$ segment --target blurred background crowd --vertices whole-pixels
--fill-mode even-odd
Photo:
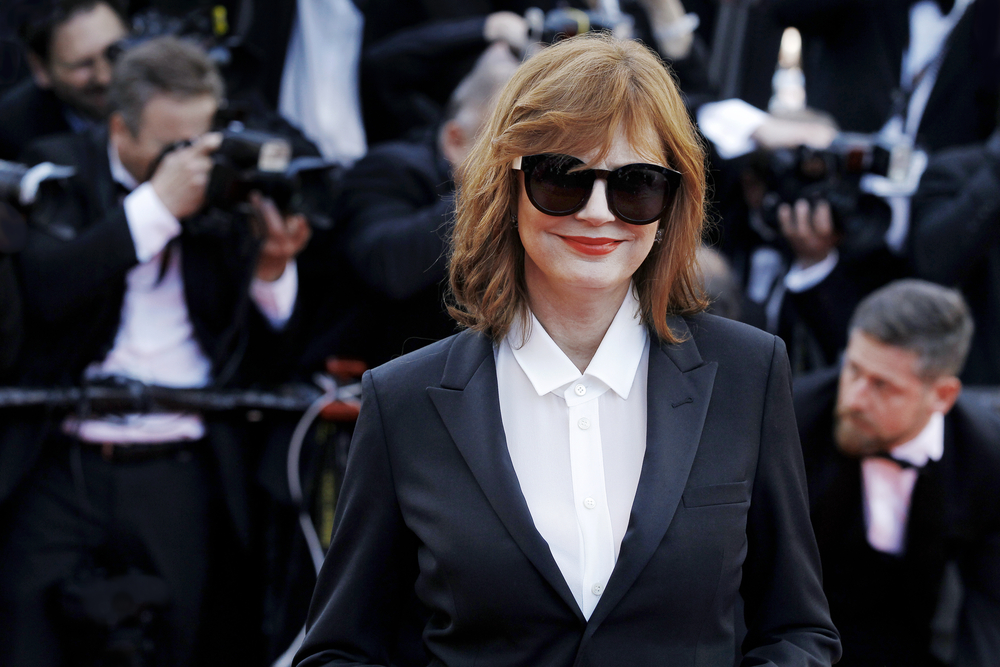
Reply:
[[[976,324],[964,367],[949,369],[988,413],[1000,400],[1000,3],[987,0],[143,0],[4,0],[0,22],[0,591],[0,664],[123,664],[198,664],[220,659],[239,664],[289,664],[332,524],[353,416],[352,380],[362,371],[456,332],[445,305],[448,236],[463,159],[491,110],[491,101],[521,61],[560,36],[602,29],[646,43],[671,67],[704,139],[711,190],[708,231],[699,261],[713,313],[765,329],[786,341],[794,373],[807,381],[839,371],[856,307],[866,296],[899,279],[916,278],[957,289]],[[874,656],[900,641],[916,647],[893,665],[1000,664],[1000,510],[995,506],[930,545],[934,556],[868,543],[934,592],[917,606],[896,600],[911,621],[859,642]],[[1000,470],[1000,433],[987,417],[985,428],[986,470]],[[964,627],[979,650],[962,653]]]

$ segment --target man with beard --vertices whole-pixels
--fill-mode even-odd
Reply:
[[[31,141],[45,135],[67,132],[82,132],[102,124],[107,118],[107,94],[112,68],[107,52],[109,46],[127,35],[128,27],[113,0],[46,0],[27,8],[27,17],[18,30],[27,52],[27,60],[32,76],[10,90],[0,100],[0,159],[14,160]]]
[[[801,378],[795,386],[795,403],[808,477],[811,514],[822,558],[824,583],[834,622],[843,636],[843,666],[916,667],[947,664],[983,666],[1000,664],[1000,417],[961,393],[960,373],[969,349],[974,324],[959,292],[916,279],[891,283],[862,300],[851,320],[849,342],[838,377],[837,369]],[[958,607],[957,631],[934,634],[937,627],[954,628],[955,618],[945,613],[949,601]],[[962,586],[946,585],[946,573],[957,573]]]

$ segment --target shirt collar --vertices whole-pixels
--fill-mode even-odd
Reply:
[[[917,467],[923,467],[931,460],[937,461],[942,458],[944,446],[944,414],[935,411],[931,416],[926,426],[915,438],[892,449],[890,454],[892,458],[908,462]]]
[[[130,191],[135,189],[139,184],[123,165],[121,161],[116,148],[110,140],[108,143],[108,155],[111,174],[115,181]]]
[[[588,375],[604,383],[623,399],[627,399],[648,340],[648,333],[641,317],[641,306],[630,288],[592,360],[582,375],[577,368],[552,339],[534,315],[530,314],[530,330],[523,346],[517,346],[522,337],[523,327],[519,319],[508,333],[507,339],[515,359],[540,397],[584,376]]]

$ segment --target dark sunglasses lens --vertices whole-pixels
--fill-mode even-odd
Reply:
[[[618,216],[626,222],[643,223],[653,222],[661,216],[669,201],[671,190],[667,175],[660,171],[643,165],[629,165],[613,173],[609,188],[612,204]]]
[[[589,171],[571,172],[572,169],[582,166],[582,162],[573,157],[552,155],[543,157],[531,170],[528,186],[533,202],[546,213],[553,215],[564,215],[579,209],[580,204],[588,198],[593,188],[594,175]]]

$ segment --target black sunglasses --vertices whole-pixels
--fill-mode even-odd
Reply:
[[[540,154],[516,158],[513,162],[513,169],[524,172],[526,194],[534,207],[547,215],[560,216],[570,215],[583,208],[589,199],[596,178],[604,178],[607,182],[607,206],[618,219],[631,224],[649,224],[661,218],[670,205],[681,184],[681,174],[674,170],[656,165],[639,163],[626,165],[613,170],[582,169],[584,162],[572,156],[557,154]]]

